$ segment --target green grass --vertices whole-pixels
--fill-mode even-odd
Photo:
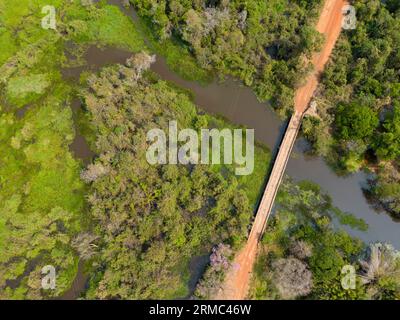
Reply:
[[[254,170],[252,174],[245,176],[241,176],[239,179],[240,183],[246,192],[251,204],[253,204],[254,209],[256,208],[259,198],[263,194],[265,182],[268,173],[271,160],[271,153],[267,147],[256,144],[255,149],[255,153]]]
[[[0,44],[1,48],[0,53],[0,65],[4,62],[10,57],[17,51],[17,46],[11,32],[3,27],[4,28],[0,28]]]

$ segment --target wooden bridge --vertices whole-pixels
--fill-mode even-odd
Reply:
[[[243,293],[246,293],[250,274],[256,257],[258,244],[265,230],[274,202],[277,193],[282,179],[301,125],[301,121],[303,117],[303,112],[295,112],[292,116],[290,120],[280,147],[275,160],[268,183],[265,189],[255,217],[249,237],[246,245],[237,256],[234,262],[233,269],[228,273],[225,286],[220,296],[215,297],[218,299],[244,299]]]
[[[256,257],[258,244],[266,228],[268,220],[272,210],[275,199],[300,128],[302,119],[316,89],[317,89],[319,76],[328,60],[341,31],[343,15],[342,11],[347,2],[344,0],[326,0],[319,19],[316,29],[325,36],[325,43],[321,51],[313,55],[312,60],[314,71],[307,79],[307,83],[296,91],[294,103],[295,111],[291,117],[287,128],[276,157],[268,182],[266,186],[253,223],[252,228],[245,246],[235,258],[233,266],[226,276],[225,283],[219,294],[214,298],[219,299],[243,299],[246,297],[251,274]]]

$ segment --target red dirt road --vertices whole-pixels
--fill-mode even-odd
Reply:
[[[294,103],[296,111],[303,113],[307,108],[312,97],[318,85],[318,76],[323,70],[330,57],[332,51],[340,34],[342,25],[342,9],[348,2],[344,0],[326,0],[318,22],[316,28],[319,32],[325,35],[325,42],[321,52],[314,54],[312,60],[314,67],[314,72],[309,76],[306,84],[297,90]]]
[[[214,299],[241,300],[246,298],[248,291],[251,274],[257,253],[258,243],[264,227],[267,221],[282,176],[293,144],[296,138],[298,129],[304,112],[305,112],[318,85],[318,76],[329,59],[330,55],[341,32],[342,20],[342,9],[347,2],[344,0],[326,0],[316,27],[319,32],[324,34],[326,39],[321,52],[314,54],[312,60],[314,67],[314,72],[310,74],[305,85],[297,90],[295,97],[295,113],[290,123],[282,143],[267,186],[246,245],[237,255],[234,260],[233,266],[227,274],[222,288]]]

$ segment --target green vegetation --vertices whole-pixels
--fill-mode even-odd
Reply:
[[[120,11],[118,7],[109,5],[93,6],[89,6],[87,10],[83,10],[81,5],[65,8],[65,14],[68,21],[62,26],[72,39],[78,43],[92,43],[118,47],[127,49],[133,52],[137,52],[144,48],[144,42],[143,37],[139,34],[137,29],[132,22],[130,18],[126,16]]]
[[[201,68],[222,77],[231,75],[239,78],[247,85],[252,87],[261,100],[271,99],[278,110],[282,113],[291,112],[294,88],[300,85],[305,75],[310,69],[310,65],[305,58],[310,58],[312,52],[318,48],[322,42],[322,36],[313,28],[322,0],[306,1],[297,0],[249,1],[183,1],[177,0],[171,1],[131,0],[140,15],[145,19],[152,30],[151,42],[165,55],[174,68],[191,79],[204,80],[203,74],[196,69],[184,53],[182,61],[176,53],[190,52]]]
[[[29,110],[22,120],[17,120],[13,114],[3,112],[0,118],[1,127],[0,148],[0,183],[2,187],[0,194],[0,244],[1,250],[0,261],[1,271],[0,276],[1,298],[41,298],[41,268],[48,264],[57,266],[58,278],[57,290],[49,294],[57,296],[69,287],[73,278],[77,268],[77,258],[69,244],[73,235],[79,231],[84,207],[83,192],[83,184],[79,178],[79,166],[67,149],[73,138],[71,110],[63,105],[69,93],[68,89],[64,87],[38,105]]]
[[[208,250],[218,241],[226,241],[236,248],[243,240],[252,210],[259,193],[257,185],[262,185],[269,158],[269,151],[257,147],[254,179],[249,177],[233,178],[231,168],[221,166],[190,168],[185,167],[158,169],[145,168],[144,160],[137,161],[138,154],[126,152],[127,159],[116,157],[112,181],[95,182],[91,189],[112,197],[103,203],[93,203],[93,196],[89,196],[90,216],[85,201],[86,188],[79,177],[83,165],[71,156],[69,146],[73,140],[76,130],[70,105],[80,88],[62,78],[61,68],[75,65],[65,55],[65,51],[81,59],[88,45],[115,46],[133,51],[145,50],[143,39],[128,17],[124,16],[118,8],[101,3],[85,7],[75,3],[51,2],[57,8],[57,31],[40,29],[41,9],[47,2],[30,1],[16,6],[0,1],[1,30],[1,100],[1,153],[0,184],[6,187],[0,189],[0,245],[2,253],[0,257],[0,278],[1,298],[43,298],[60,296],[69,288],[77,272],[79,258],[91,261],[86,266],[93,272],[87,297],[174,297],[187,295],[188,261],[201,250]],[[97,163],[104,160],[107,148],[120,146],[119,138],[130,132],[131,121],[144,121],[151,117],[163,123],[175,113],[186,127],[200,128],[200,123],[214,127],[231,126],[223,120],[198,114],[187,94],[148,75],[136,90],[124,93],[124,99],[130,100],[130,95],[141,98],[150,93],[144,101],[158,108],[166,106],[165,115],[148,113],[140,108],[144,106],[136,104],[126,132],[125,123],[109,132],[110,119],[93,121],[92,113],[79,111],[78,124],[100,156],[81,176],[86,180],[93,172],[102,173]],[[41,290],[41,267],[49,264],[57,267],[57,291]],[[166,46],[157,46],[155,50],[168,49],[167,60],[177,62],[183,48],[171,42]],[[126,219],[121,237],[115,237],[115,230],[106,229],[110,204],[115,204],[112,223],[115,228]],[[113,188],[125,181],[133,198],[117,197]],[[123,285],[118,281],[128,275],[144,277],[132,287],[129,280]],[[193,72],[195,60],[186,54],[188,64],[182,64]],[[118,139],[107,145],[98,143],[110,135]],[[165,290],[156,290],[158,283],[152,281],[159,276]],[[123,85],[131,90],[135,84],[129,77]],[[194,77],[207,79],[209,71],[201,71]],[[83,98],[89,111],[92,111],[86,94]],[[141,128],[131,143],[136,141],[145,128]],[[102,222],[94,231],[92,220]],[[85,74],[80,85],[92,76]],[[121,273],[112,271],[115,266],[121,267]],[[167,210],[159,217],[161,207]],[[129,73],[130,68],[120,67]],[[92,249],[96,246],[100,247],[97,252]],[[142,114],[142,119],[133,117]]]
[[[303,130],[306,136],[313,144],[315,152],[326,157],[339,172],[354,172],[364,167],[373,171],[377,176],[370,182],[369,194],[386,210],[398,217],[400,213],[399,171],[400,141],[400,73],[400,36],[400,6],[398,1],[356,0],[351,2],[355,7],[357,15],[357,26],[355,30],[343,31],[329,64],[323,74],[318,96],[316,97],[318,117],[305,119]]]
[[[349,213],[342,212],[342,211],[336,208],[335,207],[332,211],[338,219],[341,225],[347,225],[354,229],[357,229],[361,231],[367,231],[368,229],[368,225],[364,220],[360,218],[356,218],[353,214]]]
[[[202,279],[198,283],[195,290],[194,295],[196,298],[203,299],[211,299],[216,297],[226,276],[226,272],[232,267],[232,261],[234,257],[234,253],[228,245],[222,243],[212,249],[212,253],[210,257],[210,261],[209,265],[203,275]]]
[[[286,181],[282,186],[277,198],[277,212],[271,221],[263,238],[253,276],[250,297],[254,299],[294,299],[298,298],[309,299],[400,299],[400,253],[396,251],[389,245],[373,244],[367,249],[360,240],[351,237],[345,231],[332,227],[332,216],[337,214],[338,209],[332,207],[328,196],[320,192],[319,187],[308,183],[302,183],[298,185]],[[347,273],[342,273],[342,268],[346,265],[350,265],[355,268],[357,275],[354,289],[343,289],[342,280]]]
[[[87,298],[176,298],[188,295],[188,265],[191,258],[214,247],[211,264],[196,294],[200,297],[210,297],[209,287],[221,280],[228,262],[243,242],[270,160],[270,152],[259,145],[255,149],[255,171],[249,176],[235,177],[234,166],[177,165],[151,166],[146,161],[146,131],[155,128],[166,129],[169,120],[178,120],[179,126],[193,129],[234,127],[223,119],[203,114],[194,106],[190,93],[160,79],[148,70],[148,50],[164,55],[169,65],[187,79],[207,82],[215,74],[220,76],[233,75],[252,87],[261,99],[272,99],[282,114],[291,110],[293,91],[309,70],[307,59],[321,43],[321,38],[311,26],[319,10],[320,0],[229,1],[205,2],[132,0],[143,19],[138,27],[115,6],[107,5],[106,1],[84,6],[79,1],[43,0],[0,1],[0,221],[0,299],[36,299],[60,297],[70,288],[82,260],[89,273],[89,289],[81,294]],[[399,298],[398,271],[398,254],[388,245],[375,245],[365,252],[360,242],[330,226],[330,216],[335,215],[341,222],[362,230],[367,227],[362,221],[332,207],[330,200],[316,186],[306,183],[295,186],[288,182],[280,192],[278,214],[264,239],[264,247],[257,266],[252,297],[260,298],[305,296],[319,298]],[[351,70],[355,84],[349,98],[340,100],[332,123],[333,134],[322,130],[334,147],[342,148],[345,141],[351,149],[344,158],[346,167],[358,167],[364,153],[373,149],[378,157],[386,160],[379,169],[380,173],[371,190],[371,195],[380,196],[391,211],[399,212],[400,204],[399,176],[395,161],[398,157],[399,107],[394,100],[400,97],[396,72],[383,71],[382,59],[396,71],[399,58],[377,39],[380,50],[374,55],[359,48],[361,41],[351,40],[356,53],[377,59],[370,67],[376,71],[370,79],[363,79],[364,62]],[[116,47],[136,53],[126,64],[107,67],[98,74],[85,71],[77,84],[63,78],[63,69],[88,64],[82,58],[90,45]],[[356,291],[345,292],[340,288],[339,271],[345,263],[354,264],[368,281]],[[71,154],[70,147],[78,131],[84,134],[97,157],[87,168]],[[47,265],[56,266],[57,290],[42,290],[41,285],[41,268]],[[46,30],[40,27],[44,5],[55,5],[58,30]],[[304,280],[292,293],[286,284],[273,282],[290,274]],[[399,6],[393,1],[386,1],[387,10],[372,8],[390,22]],[[365,35],[379,39],[381,27],[376,28],[365,14]],[[328,68],[324,82],[330,91],[341,90],[335,79],[330,79]],[[83,101],[83,107],[73,116],[71,101]],[[397,26],[383,25],[391,30],[390,37],[395,39]],[[312,119],[309,126],[323,126],[326,122]],[[362,264],[355,261],[363,252]],[[368,11],[360,1],[360,10]],[[142,34],[148,37],[148,49]],[[286,272],[277,276],[276,269]],[[294,256],[284,260],[288,253]]]
[[[382,125],[382,131],[376,140],[375,144],[376,152],[378,157],[384,160],[398,159],[400,156],[400,101],[396,101],[392,104],[394,105],[393,110],[385,119]]]
[[[348,105],[339,105],[336,112],[336,117],[335,121],[336,125],[338,139],[349,140],[362,140],[370,138],[376,129],[379,123],[379,119],[373,110],[364,105],[359,105],[355,103],[352,103]]]
[[[197,81],[203,84],[209,83],[212,79],[213,75],[212,71],[200,67],[196,60],[192,55],[188,47],[183,45],[184,44],[175,37],[171,37],[170,41],[160,41],[152,27],[151,23],[148,18],[142,18],[137,21],[137,25],[141,32],[146,35],[147,44],[150,49],[166,60],[167,65],[175,72],[180,75],[183,79],[191,81]]]
[[[43,94],[49,85],[49,81],[47,79],[45,74],[36,74],[28,76],[11,78],[10,77],[6,90],[8,99],[12,104],[20,106],[30,102],[31,100],[35,100],[35,96],[39,96]]]

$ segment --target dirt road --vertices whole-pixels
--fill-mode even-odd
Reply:
[[[329,59],[330,55],[341,32],[342,18],[342,9],[348,1],[340,0],[326,0],[325,4],[323,8],[318,22],[316,28],[319,32],[325,35],[325,42],[321,52],[314,54],[312,60],[314,67],[314,72],[309,77],[305,85],[297,90],[294,103],[296,111],[300,112],[304,112],[307,108],[312,97],[318,85],[318,77],[324,68]]]
[[[224,284],[220,291],[215,298],[218,299],[229,299],[238,300],[246,298],[253,267],[256,258],[258,243],[266,224],[289,157],[298,132],[303,114],[307,108],[314,93],[318,85],[318,77],[328,60],[338,38],[341,30],[342,18],[342,9],[347,2],[343,0],[326,0],[316,27],[319,32],[324,34],[326,39],[321,52],[314,54],[312,60],[314,67],[314,72],[309,76],[305,85],[297,90],[295,97],[295,113],[292,117],[278,153],[277,157],[257,213],[246,245],[236,256],[232,268],[227,274]]]

